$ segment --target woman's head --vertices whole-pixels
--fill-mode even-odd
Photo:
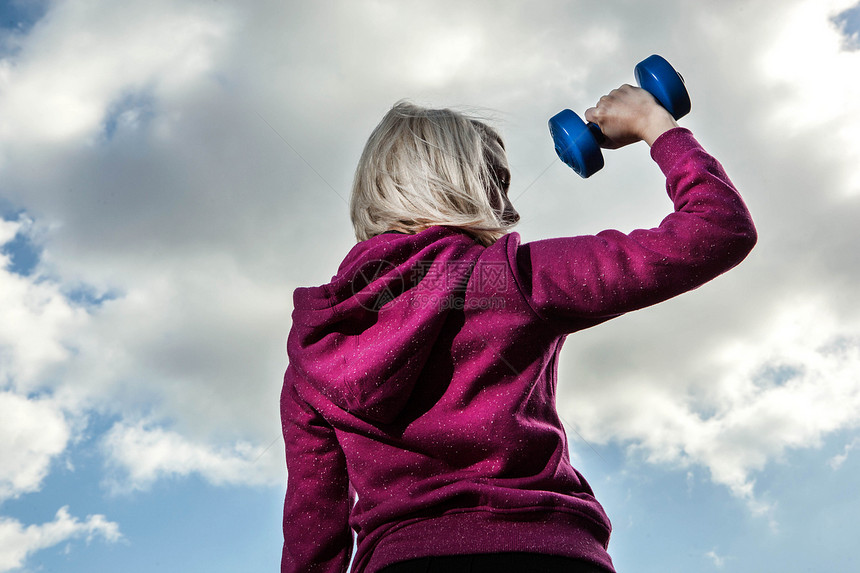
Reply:
[[[396,230],[413,233],[434,225],[445,225],[463,228],[488,246],[515,225],[519,218],[507,196],[510,175],[504,146],[498,133],[486,124],[449,109],[427,109],[405,102],[398,102],[386,115],[372,133],[364,149],[356,171],[351,200],[351,217],[357,239],[361,241],[388,230]]]

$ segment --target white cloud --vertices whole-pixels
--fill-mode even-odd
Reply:
[[[766,50],[756,57],[758,72],[772,87],[767,101],[771,108],[766,129],[792,136],[806,137],[828,143],[825,149],[818,150],[824,155],[837,148],[841,165],[847,167],[841,193],[851,196],[860,196],[860,175],[854,167],[860,162],[860,123],[856,119],[860,114],[860,82],[857,75],[845,70],[856,70],[860,64],[860,52],[843,49],[845,40],[833,20],[836,15],[856,5],[856,0],[806,0],[787,7],[782,14],[780,27]]]
[[[843,452],[831,458],[828,463],[834,471],[840,469],[847,459],[850,452],[857,447],[860,446],[860,438],[856,438],[845,446]]]
[[[13,384],[18,387],[32,389],[38,386],[38,380],[52,367],[68,358],[70,353],[66,338],[70,331],[81,325],[86,319],[86,313],[82,309],[73,307],[67,300],[56,283],[38,275],[30,277],[21,276],[8,270],[9,257],[0,255],[0,344],[0,384]],[[18,233],[27,231],[26,221],[0,223],[0,249]]]
[[[21,223],[17,221],[7,221],[0,218],[0,247],[13,240],[21,227]],[[8,258],[0,252],[0,267],[6,268],[5,267],[8,263]]]
[[[193,266],[161,264],[157,275],[145,271],[119,297],[89,308],[70,302],[64,292],[76,287],[55,275],[50,278],[38,272],[25,277],[0,268],[0,378],[21,394],[37,392],[52,396],[51,406],[80,417],[93,408],[123,416],[137,417],[142,408],[161,417],[181,420],[184,431],[198,437],[205,435],[230,441],[238,434],[266,443],[279,434],[278,397],[285,361],[284,350],[290,299],[287,288],[249,279],[230,257],[198,258]],[[23,228],[21,223],[5,222],[0,230],[7,241]],[[48,402],[31,402],[21,397],[23,407],[46,409]]]
[[[157,417],[180,420],[185,431],[194,436],[208,435],[230,440],[238,433],[263,442],[278,434],[278,396],[284,365],[285,318],[289,316],[289,297],[277,286],[251,280],[227,258],[215,257],[211,260],[196,259],[191,267],[161,265],[161,276],[143,276],[120,297],[92,311],[92,322],[77,331],[75,357],[63,367],[64,384],[58,391],[87,395],[87,400],[135,417],[141,404]],[[115,409],[108,403],[116,400]]]
[[[111,543],[119,541],[122,537],[118,524],[109,521],[102,515],[89,515],[84,522],[70,515],[66,506],[58,510],[53,521],[39,525],[25,526],[17,520],[0,516],[0,572],[10,571],[21,567],[29,556],[38,551],[52,547],[72,539],[85,538],[88,543],[98,536]]]
[[[701,5],[688,13],[690,31],[699,35],[688,51],[678,57],[694,102],[693,113],[681,122],[692,127],[706,147],[717,155],[747,200],[760,231],[759,244],[743,265],[696,292],[568,338],[560,372],[559,408],[591,444],[612,441],[628,444],[633,457],[644,456],[649,462],[682,468],[706,467],[714,481],[746,501],[753,512],[769,513],[763,498],[779,504],[755,485],[758,474],[785,459],[786,452],[797,448],[816,448],[839,432],[855,432],[860,427],[860,314],[856,311],[858,190],[860,190],[860,53],[843,51],[843,41],[830,18],[857,1],[816,2],[804,0],[731,5]],[[650,224],[642,220],[638,194],[630,194],[631,203],[610,184],[608,215],[597,222],[601,226],[624,228],[625,213],[639,217],[630,227]],[[607,154],[607,169],[615,169],[600,175],[621,186],[638,190],[644,185],[621,179],[619,159]],[[588,216],[604,216],[590,196],[585,201]],[[830,463],[837,468],[850,448]]]
[[[19,57],[0,61],[0,108],[4,113],[0,129],[0,139],[47,143],[91,136],[100,129],[106,109],[117,97],[129,92],[152,89],[173,92],[186,89],[190,83],[211,71],[217,47],[226,30],[223,10],[202,10],[193,4],[156,1],[144,4],[132,3],[70,2],[56,3],[23,41]]]
[[[133,425],[118,422],[104,437],[103,446],[112,467],[119,472],[109,482],[115,492],[149,488],[158,479],[184,477],[195,474],[216,485],[279,485],[285,482],[279,456],[267,456],[268,448],[240,441],[230,446],[217,446],[191,441],[178,433],[140,423]]]
[[[693,93],[694,112],[685,120],[725,164],[759,220],[761,241],[750,260],[723,280],[661,310],[571,337],[566,355],[577,395],[558,400],[589,441],[617,440],[632,443],[655,463],[707,466],[716,480],[753,503],[755,474],[791,447],[811,447],[838,428],[851,428],[858,414],[851,371],[856,367],[854,289],[856,282],[856,165],[860,164],[857,53],[845,54],[829,17],[852,2],[773,0],[755,3],[630,4],[623,13],[598,1],[456,5],[456,22],[443,4],[408,8],[403,3],[341,4],[331,13],[299,3],[249,3],[228,9],[225,2],[58,2],[28,36],[16,39],[21,51],[0,61],[0,167],[6,192],[44,227],[42,275],[23,277],[0,270],[0,373],[19,390],[47,387],[67,412],[99,407],[121,416],[105,447],[130,487],[144,487],[162,477],[198,474],[216,483],[255,483],[254,451],[278,436],[277,397],[293,286],[328,280],[351,242],[346,206],[342,203],[361,144],[388,105],[403,96],[438,104],[470,104],[500,109],[515,171],[514,195],[552,166],[520,201],[525,239],[654,224],[666,210],[659,177],[641,147],[607,155],[607,167],[595,180],[580,182],[554,160],[545,119],[562,107],[582,110],[618,83],[632,80],[632,64],[652,52],[662,52],[681,68]],[[87,311],[71,303],[63,294],[83,283],[119,297]],[[260,121],[259,111],[326,180],[325,184]],[[135,423],[143,411],[176,422],[173,432]],[[812,292],[826,302],[810,309],[796,303]],[[2,223],[0,239],[13,237],[16,223]],[[258,483],[271,483],[277,471],[265,469]],[[101,137],[112,120],[114,138]]]
[[[588,397],[570,408],[569,419],[578,420],[586,439],[599,442],[614,438],[631,444],[632,451],[642,452],[650,462],[688,467],[694,464],[708,468],[714,482],[727,486],[736,496],[746,500],[757,514],[771,509],[755,493],[755,474],[781,458],[788,449],[817,447],[835,431],[856,429],[860,424],[860,331],[856,325],[842,323],[814,300],[795,302],[771,317],[762,313],[760,327],[708,351],[700,347],[698,356],[705,361],[692,369],[690,364],[676,364],[662,352],[657,352],[667,363],[638,373],[636,361],[619,378],[587,390]]]
[[[717,554],[715,550],[710,550],[704,556],[711,560],[715,568],[720,569],[724,567],[726,561],[726,557],[721,555]]]
[[[70,438],[70,428],[64,416],[55,403],[44,399],[31,399],[3,390],[0,394],[0,475],[0,501],[38,490],[49,471],[52,460],[64,451]]]

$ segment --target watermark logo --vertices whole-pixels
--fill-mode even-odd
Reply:
[[[376,313],[386,304],[390,302],[406,290],[406,282],[397,267],[394,263],[381,259],[368,262],[361,267],[353,279],[351,285],[353,295],[358,301],[361,307]],[[375,287],[373,283],[378,283]]]
[[[381,259],[368,262],[361,268],[352,281],[352,292],[363,308],[377,312],[388,303],[405,294],[413,308],[432,306],[439,310],[483,310],[504,308],[504,294],[508,288],[508,276],[506,264],[502,262],[475,263],[466,261],[419,261],[403,271],[391,262]]]

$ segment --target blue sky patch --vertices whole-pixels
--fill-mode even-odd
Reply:
[[[27,277],[33,275],[40,261],[43,250],[42,246],[33,241],[32,237],[24,230],[19,230],[15,237],[10,241],[0,246],[0,253],[10,258],[6,269],[12,273]],[[73,304],[88,308],[97,307],[106,302],[120,297],[121,293],[115,290],[101,291],[90,285],[80,284],[69,288],[65,288],[63,293],[67,300]],[[23,210],[16,212],[0,198],[0,216],[7,221],[19,221],[28,218]]]
[[[13,240],[2,246],[2,253],[10,257],[10,262],[8,269],[10,272],[24,276],[30,276],[38,263],[41,255],[41,248],[30,241],[28,237],[19,232]]]
[[[119,298],[122,295],[116,291],[101,292],[89,285],[79,285],[74,288],[64,291],[64,297],[73,304],[89,308],[93,307],[97,307],[108,301]]]
[[[756,377],[756,381],[761,385],[768,386],[782,386],[792,379],[796,378],[803,375],[803,370],[795,366],[784,364],[767,365]]]
[[[10,272],[24,276],[30,276],[33,272],[39,261],[41,256],[42,248],[33,242],[29,236],[24,232],[19,231],[13,239],[0,247],[0,252],[10,258],[10,262],[7,268]],[[10,221],[18,221],[23,215],[23,211],[16,214],[0,212],[0,216],[5,220]]]
[[[17,29],[25,32],[31,28],[35,22],[42,18],[47,10],[48,6],[48,2],[44,0],[0,0],[0,27],[8,29]]]
[[[833,18],[833,22],[838,26],[844,36],[843,41],[843,45],[846,50],[853,51],[860,50],[860,3],[851,8],[842,12]]]
[[[154,115],[152,96],[145,92],[137,92],[128,94],[114,102],[109,108],[103,123],[103,133],[106,140],[110,140],[121,131],[133,131],[149,122]]]

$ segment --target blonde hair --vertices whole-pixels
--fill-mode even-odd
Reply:
[[[519,219],[506,197],[510,175],[504,147],[500,135],[485,123],[448,109],[428,109],[402,101],[395,104],[370,135],[356,169],[350,204],[351,218],[357,240],[362,241],[389,230],[414,233],[434,225],[458,227],[468,232],[484,245],[490,245],[516,224]]]

